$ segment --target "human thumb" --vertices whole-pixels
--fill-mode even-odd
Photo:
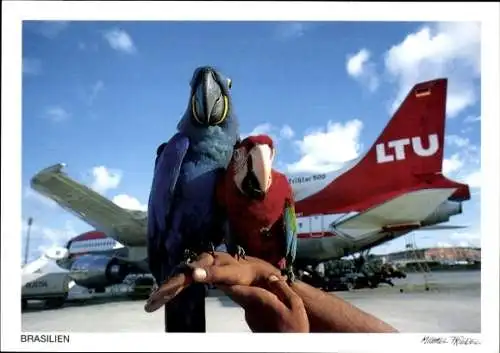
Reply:
[[[195,268],[193,271],[192,276],[194,281],[198,282],[202,282],[202,283],[207,279],[207,275],[208,275],[206,270],[202,268]]]

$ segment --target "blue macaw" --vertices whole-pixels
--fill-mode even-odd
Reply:
[[[217,205],[214,192],[217,180],[227,167],[231,159],[234,145],[239,141],[239,131],[238,122],[233,110],[230,93],[231,81],[211,67],[200,67],[195,70],[190,84],[191,90],[188,107],[177,126],[178,132],[167,142],[158,147],[153,180],[149,198],[148,215],[148,256],[150,270],[159,285],[182,269],[182,265],[191,260],[198,254],[205,251],[213,251],[214,247],[222,243],[226,224],[224,213]],[[205,332],[205,302],[206,290],[204,285],[198,284],[188,287],[165,306],[165,331],[170,332]]]

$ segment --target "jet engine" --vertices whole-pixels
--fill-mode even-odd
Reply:
[[[69,273],[70,277],[74,280],[76,284],[91,289],[103,289],[108,286],[121,283],[128,274],[129,272],[128,266],[116,258],[112,258],[104,256],[89,255],[85,255],[76,259],[71,266]]]
[[[449,221],[450,217],[454,215],[462,214],[462,202],[446,201],[437,207],[435,211],[429,215],[426,219],[422,221],[422,226],[428,226]]]

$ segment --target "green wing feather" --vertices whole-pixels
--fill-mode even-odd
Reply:
[[[288,203],[285,207],[284,214],[284,219],[286,239],[286,257],[292,264],[295,260],[297,249],[297,223],[296,218],[295,209],[293,204]]]

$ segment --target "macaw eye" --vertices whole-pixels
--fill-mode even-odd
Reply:
[[[243,157],[243,153],[241,149],[242,148],[239,148],[235,150],[233,154],[233,157],[236,163],[239,164],[242,160],[244,156]]]

